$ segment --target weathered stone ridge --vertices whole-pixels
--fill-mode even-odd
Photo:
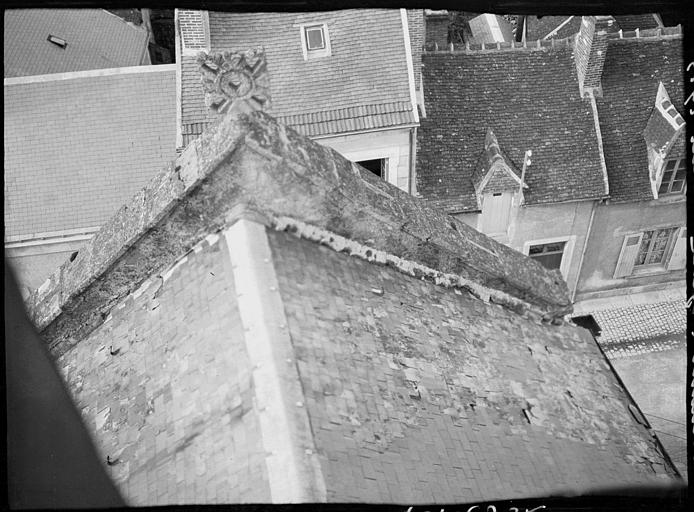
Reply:
[[[245,206],[265,216],[288,216],[444,272],[453,273],[520,298],[549,316],[564,315],[571,308],[565,283],[541,265],[490,239],[354,165],[335,152],[309,140],[284,127],[262,112],[243,114],[236,112],[224,117],[199,139],[190,145],[173,166],[158,175],[111,219],[90,241],[74,260],[66,262],[29,300],[30,316],[57,353],[68,348],[98,326],[113,306],[146,279],[162,271],[208,233],[221,229],[235,207]]]
[[[268,235],[325,482],[328,502],[469,502],[490,497],[516,498],[620,485],[646,484],[666,477],[663,457],[648,431],[635,422],[628,409],[629,401],[588,332],[576,327],[532,323],[509,310],[398,272],[392,268],[351,257],[287,233],[268,230]]]
[[[211,244],[205,241],[160,277],[155,276],[117,306],[105,323],[58,359],[58,364],[105,463],[108,456],[114,464],[106,467],[122,494],[131,505],[158,505],[192,503],[270,502],[270,494],[254,396],[254,387],[234,290],[234,283],[225,241],[210,237]]]

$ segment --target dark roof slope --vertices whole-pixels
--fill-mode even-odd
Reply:
[[[8,10],[4,12],[4,77],[13,77],[143,65],[148,62],[148,35],[144,28],[132,25],[115,15],[101,9],[29,9],[25,10]],[[64,49],[48,41],[49,34],[63,39],[67,44]]]
[[[683,65],[682,38],[672,37],[649,38],[609,39],[602,80],[603,97],[597,100],[605,158],[610,184],[610,196],[617,201],[651,200],[652,196],[648,173],[647,149],[643,134],[655,103],[659,82],[663,82],[673,104],[680,113],[684,113]]]
[[[637,29],[643,30],[656,28],[662,25],[658,19],[656,14],[642,14],[638,15],[615,15],[614,17],[621,30],[625,31],[629,31]]]
[[[491,127],[500,145],[515,167],[521,169],[525,150],[532,149],[532,166],[527,169],[525,198],[528,204],[546,203],[597,198],[604,196],[604,181],[593,116],[589,102],[581,99],[570,46],[552,49],[469,52],[438,52],[424,54],[424,89],[427,118],[422,120],[418,135],[417,191],[449,212],[473,211],[477,209],[471,177],[484,144],[485,132]]]
[[[410,94],[402,22],[399,10],[375,10],[371,9],[305,13],[243,13],[209,12],[211,51],[238,50],[259,46],[265,47],[272,99],[271,114],[303,134],[311,136],[387,127],[414,123]],[[209,122],[212,118],[206,111],[200,83],[200,78],[194,57],[184,56],[182,71],[182,124],[187,125]],[[303,60],[299,25],[303,23],[327,23],[332,53],[329,57]]]

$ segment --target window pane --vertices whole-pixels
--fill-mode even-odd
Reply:
[[[555,253],[551,254],[543,254],[532,257],[544,266],[549,269],[559,269],[561,264],[562,257],[562,253]]]
[[[306,29],[306,34],[308,46],[308,49],[312,50],[317,49],[324,49],[323,32],[322,28],[316,27]]]
[[[683,190],[684,182],[685,181],[674,181],[671,188],[671,192],[680,192]]]
[[[666,163],[665,168],[666,172],[667,170],[671,170],[675,168],[675,164],[677,163],[677,160],[668,160]]]
[[[678,169],[678,170],[675,176],[675,179],[680,180],[684,180],[686,175],[686,169]]]

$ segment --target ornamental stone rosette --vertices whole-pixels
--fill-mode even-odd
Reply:
[[[243,51],[226,51],[207,54],[202,51],[198,56],[197,61],[200,67],[201,77],[207,107],[216,113],[221,114],[227,111],[240,100],[243,100],[255,110],[268,110],[270,105],[269,78],[266,65],[265,52],[263,48],[256,48]]]

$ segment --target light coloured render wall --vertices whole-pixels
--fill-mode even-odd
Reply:
[[[548,205],[536,205],[519,207],[513,207],[511,211],[508,246],[522,253],[527,255],[527,246],[531,245],[567,240],[567,247],[562,264],[563,271],[562,275],[567,283],[569,289],[572,293],[577,282],[580,268],[581,253],[583,250],[590,221],[592,201],[582,201],[581,202],[559,203]],[[460,220],[479,230],[480,213],[470,213],[457,216]]]
[[[353,161],[359,161],[383,158],[389,158],[389,165],[387,181],[397,186],[401,189],[409,192],[410,138],[410,128],[354,134],[335,137],[315,139],[319,143],[334,149],[347,158]]]
[[[516,215],[512,217],[509,233],[510,246],[526,255],[530,241],[532,245],[566,240],[565,251],[562,262],[562,274],[571,293],[577,284],[581,261],[581,257],[589,227],[591,212],[593,205],[592,200],[579,202],[561,203],[543,206],[539,205],[527,206],[518,208]]]
[[[625,235],[648,230],[672,227],[686,226],[686,204],[684,200],[669,203],[662,200],[627,203],[615,203],[597,206],[589,243],[580,277],[578,299],[587,298],[598,293],[604,293],[626,288],[648,286],[665,286],[674,282],[681,282],[681,287],[685,286],[685,269],[667,271],[663,269],[646,275],[632,276],[617,279],[613,278]]]

